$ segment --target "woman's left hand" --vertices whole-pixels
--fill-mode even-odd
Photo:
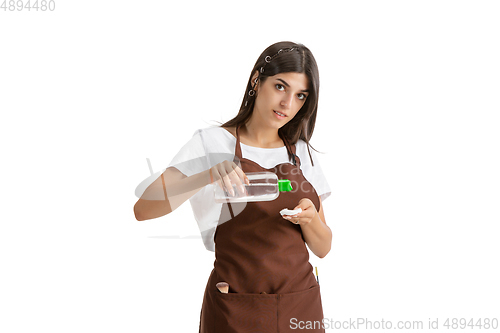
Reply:
[[[301,213],[293,215],[283,215],[283,218],[288,220],[294,224],[305,225],[309,224],[318,213],[315,206],[311,200],[307,198],[304,198],[299,201],[299,204],[292,209],[295,210],[299,208],[303,209]]]

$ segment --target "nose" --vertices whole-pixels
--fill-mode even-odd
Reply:
[[[281,102],[281,106],[288,109],[292,107],[291,106],[293,99],[293,95],[289,94],[285,94],[282,99]]]

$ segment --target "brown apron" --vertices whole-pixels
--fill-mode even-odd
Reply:
[[[232,218],[217,226],[214,238],[216,259],[206,287],[200,317],[200,333],[253,332],[297,332],[299,326],[313,325],[318,329],[307,329],[307,332],[325,332],[321,325],[323,318],[323,313],[319,286],[314,276],[308,253],[300,226],[282,218],[279,212],[284,208],[293,209],[302,198],[309,198],[319,211],[319,197],[311,184],[305,179],[300,168],[300,159],[295,154],[295,145],[291,148],[285,138],[285,145],[294,157],[294,164],[282,163],[270,169],[263,168],[253,161],[242,158],[238,128],[236,128],[235,164],[241,163],[241,167],[244,172],[259,172],[268,171],[277,174],[278,179],[290,179],[294,191],[280,193],[277,199],[270,201],[239,203],[224,203],[221,214],[229,210]],[[229,283],[229,293],[223,294],[217,288],[215,284],[222,281]]]

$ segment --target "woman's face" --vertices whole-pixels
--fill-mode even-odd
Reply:
[[[280,73],[276,75],[268,77],[263,83],[259,82],[256,88],[257,92],[256,99],[253,112],[253,116],[257,116],[263,126],[268,126],[276,128],[281,128],[294,117],[304,104],[308,94],[308,77],[303,73],[288,72],[290,73]],[[280,112],[283,116],[276,114]]]

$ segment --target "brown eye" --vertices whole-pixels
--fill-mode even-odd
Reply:
[[[283,91],[284,90],[284,86],[280,84],[276,84],[275,86],[279,91]]]
[[[298,98],[301,100],[305,100],[307,96],[305,94],[301,93],[299,95],[298,93]]]

